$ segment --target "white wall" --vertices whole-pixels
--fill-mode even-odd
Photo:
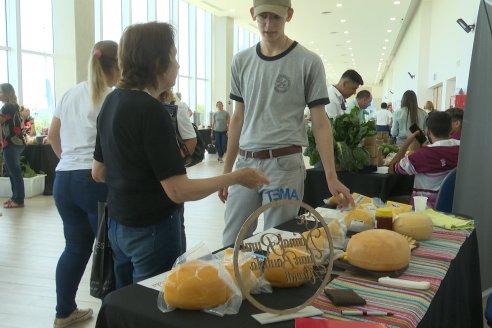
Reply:
[[[70,88],[76,84],[87,79],[87,67],[90,51],[94,43],[94,7],[93,0],[77,0],[73,1],[59,0],[53,0],[54,20],[53,26],[54,40],[54,49],[55,57],[54,61],[55,69],[55,98],[58,103],[62,95]]]
[[[399,107],[402,94],[410,88],[417,93],[419,104],[422,108],[426,100],[432,100],[432,88],[436,86],[443,86],[443,91],[440,110],[445,109],[449,104],[450,96],[455,93],[456,89],[463,88],[466,93],[473,40],[473,32],[468,34],[456,23],[457,18],[462,18],[469,24],[474,24],[477,16],[480,0],[423,0],[411,21],[401,44],[382,82],[383,98],[393,102],[395,108]],[[415,80],[408,77],[408,71],[416,75]]]
[[[212,25],[212,80],[212,111],[215,111],[215,105],[218,100],[222,101],[224,105],[224,109],[232,113],[232,105],[229,98],[230,86],[230,68],[232,63],[233,53],[233,42],[234,38],[233,34],[234,30],[234,20],[229,17],[225,17],[213,16]]]

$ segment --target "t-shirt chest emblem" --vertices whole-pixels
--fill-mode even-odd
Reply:
[[[275,91],[280,93],[284,93],[288,91],[290,87],[290,82],[289,78],[285,75],[280,74],[277,78],[276,82],[275,83]]]

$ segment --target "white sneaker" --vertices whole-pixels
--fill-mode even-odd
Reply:
[[[56,328],[62,328],[67,327],[77,322],[83,321],[88,319],[92,317],[93,311],[93,310],[89,308],[87,309],[78,309],[78,308],[72,312],[68,317],[62,318],[55,318],[53,327]]]

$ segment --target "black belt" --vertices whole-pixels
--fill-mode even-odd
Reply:
[[[289,146],[287,147],[279,148],[277,149],[257,151],[253,152],[254,151],[247,151],[240,149],[239,152],[240,155],[246,157],[246,158],[265,159],[273,158],[283,156],[289,155],[302,152],[302,147],[300,146]]]

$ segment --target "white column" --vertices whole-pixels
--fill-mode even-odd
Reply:
[[[229,101],[230,85],[230,68],[232,61],[233,54],[234,28],[234,20],[229,17],[219,17],[214,15],[212,21],[212,47],[212,108],[215,112],[215,103],[220,99],[224,104],[224,109],[232,113],[233,108],[230,99]]]

